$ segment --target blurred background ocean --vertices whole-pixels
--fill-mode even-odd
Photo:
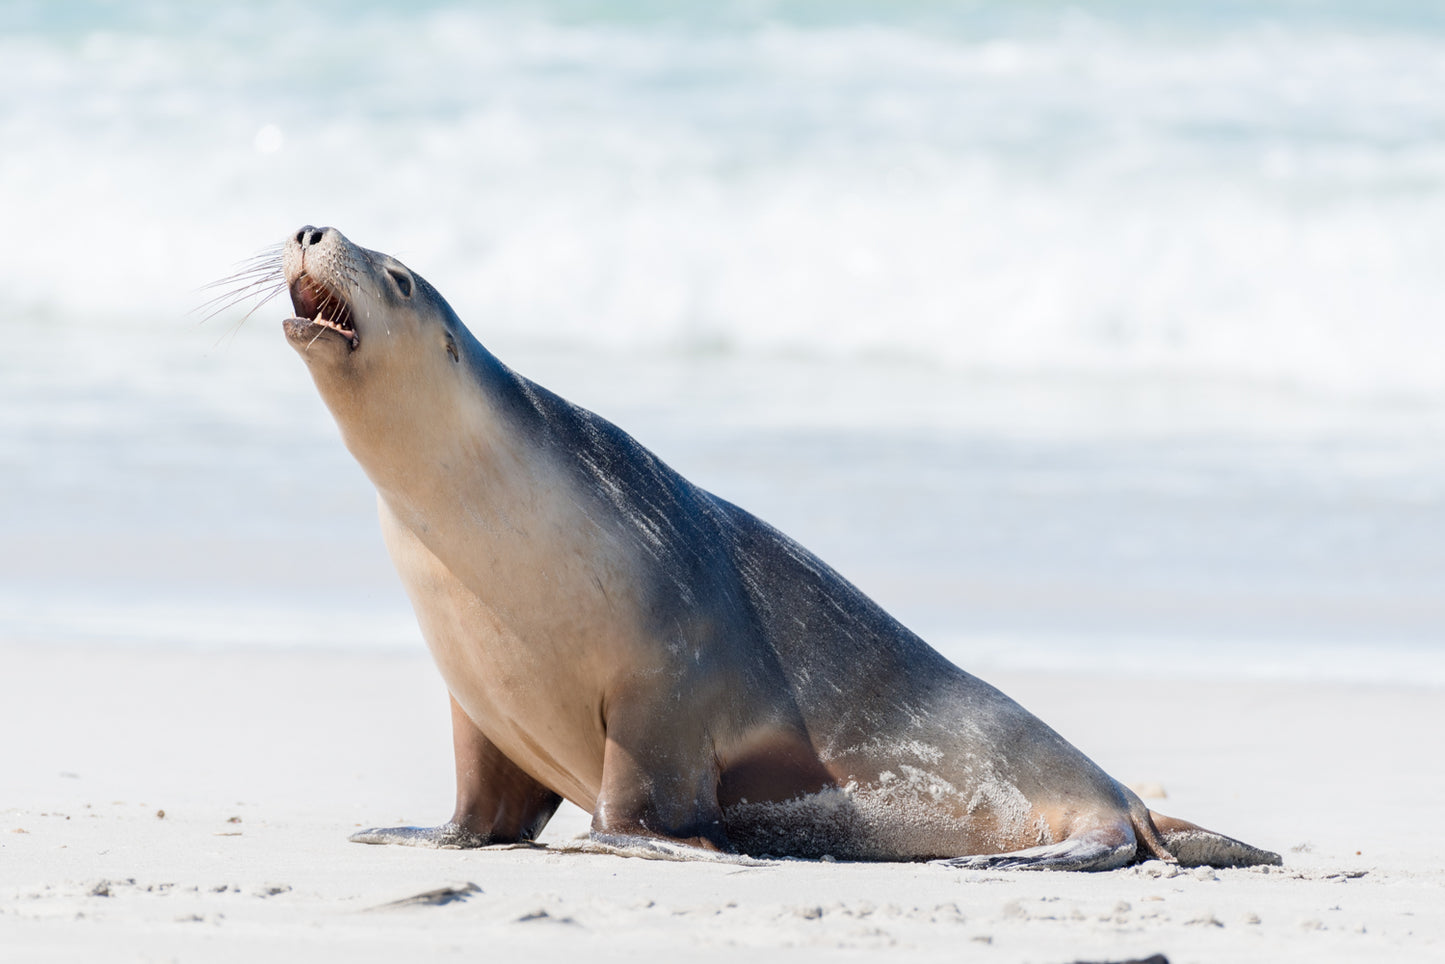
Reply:
[[[1445,684],[1445,8],[1428,2],[868,2],[192,3],[4,1],[0,27],[0,639],[182,645],[419,646],[419,637],[377,534],[372,493],[279,330],[286,299],[201,320],[205,284],[304,223],[335,225],[360,244],[393,253],[438,286],[477,336],[513,367],[619,423],[689,477],[793,534],[968,669],[1047,666],[1103,672],[1366,678]]]

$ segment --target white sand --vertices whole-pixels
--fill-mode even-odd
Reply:
[[[437,822],[451,813],[450,745],[443,689],[425,655],[83,648],[0,646],[0,960],[486,960],[637,957],[687,961],[779,956],[799,947],[828,958],[869,954],[970,961],[1118,960],[1162,951],[1172,961],[1445,959],[1445,843],[1438,833],[1445,779],[1434,745],[1445,727],[1439,690],[1332,685],[1100,679],[990,673],[990,679],[1056,727],[1117,777],[1168,790],[1150,805],[1284,853],[1285,869],[1177,872],[1158,863],[1103,874],[955,872],[929,866],[777,862],[757,867],[651,861],[530,849],[439,852],[349,844],[345,834],[360,825]],[[471,883],[481,890],[443,905],[382,906],[414,894]],[[586,816],[569,806],[554,820],[546,839],[560,843],[585,830]]]

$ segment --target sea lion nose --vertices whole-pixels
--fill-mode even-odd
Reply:
[[[308,225],[300,229],[296,235],[296,242],[303,248],[316,245],[321,241],[325,233],[325,229],[318,229],[312,226]]]

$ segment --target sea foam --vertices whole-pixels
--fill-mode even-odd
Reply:
[[[1377,395],[1445,397],[1445,329],[1439,325],[1435,254],[1445,246],[1445,135],[1445,30],[1427,18],[1360,18],[1285,3],[1227,16],[1190,3],[1149,17],[1108,6],[1096,17],[983,4],[948,14],[917,5],[852,5],[834,16],[778,4],[734,16],[567,3],[472,8],[373,3],[346,17],[327,3],[243,16],[156,2],[129,14],[37,5],[0,39],[0,83],[27,93],[0,104],[3,310],[91,318],[138,314],[169,324],[194,303],[194,288],[302,222],[336,224],[360,243],[393,252],[436,283],[480,331],[542,343],[916,359],[955,369],[1004,373],[1199,374]]]

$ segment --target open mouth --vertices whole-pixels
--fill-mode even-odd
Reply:
[[[290,284],[289,289],[296,316],[318,326],[336,331],[346,338],[351,349],[355,350],[359,344],[359,338],[354,326],[351,307],[342,295],[316,280],[304,272]]]

